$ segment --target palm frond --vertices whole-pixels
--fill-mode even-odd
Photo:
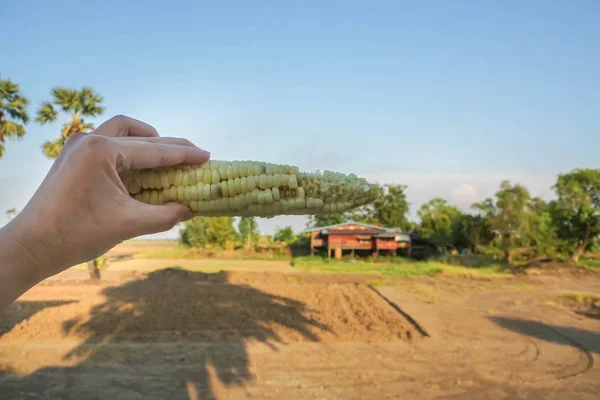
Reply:
[[[85,122],[81,124],[81,132],[87,132],[91,131],[95,129],[94,125],[91,123],[85,123]]]
[[[92,87],[84,87],[78,92],[79,102],[81,109],[81,114],[84,116],[93,117],[101,114],[105,111],[104,107],[99,104],[103,102],[103,97],[99,94],[94,91]]]
[[[20,90],[19,85],[14,83],[12,80],[8,79],[1,79],[1,75],[0,78],[0,98],[9,98],[17,94],[18,94],[19,90]]]
[[[1,142],[0,145],[0,159],[2,158],[4,151],[5,148],[3,144]]]
[[[29,116],[26,108],[28,104],[28,100],[22,97],[15,97],[9,102],[8,102],[4,108],[5,112],[13,119],[18,120],[26,124],[29,122]]]
[[[3,134],[3,136],[8,137],[15,137],[20,138],[24,136],[25,134],[25,129],[23,125],[16,123],[12,121],[3,121],[2,124],[2,128],[1,130]]]
[[[47,157],[51,159],[55,159],[60,153],[66,141],[66,137],[60,136],[57,140],[53,141],[48,141],[43,144],[43,152]]]
[[[29,103],[28,99],[19,94],[20,89],[18,85],[8,79],[4,80],[0,79],[0,117],[7,115],[14,119],[26,124],[29,122],[29,116],[27,111],[27,107]]]
[[[69,113],[79,113],[81,109],[78,99],[77,90],[63,87],[53,87],[51,92],[53,99],[52,103],[60,107],[64,112]]]
[[[41,103],[41,104],[37,111],[37,115],[36,122],[43,124],[50,122],[55,121],[58,115],[58,113],[53,106],[49,101],[46,101]]]

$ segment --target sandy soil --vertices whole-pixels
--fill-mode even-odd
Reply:
[[[371,288],[348,276],[234,272],[206,273],[165,269],[98,284],[86,283],[86,271],[72,271],[67,280],[54,279],[31,290],[0,315],[0,367],[6,372],[0,376],[0,399],[50,398],[55,399],[245,399],[426,399],[430,398],[469,399],[593,399],[600,393],[600,321],[548,302],[554,294],[570,291],[600,292],[599,279],[568,277],[526,277],[509,280],[493,280],[437,277],[403,280],[394,285]]]

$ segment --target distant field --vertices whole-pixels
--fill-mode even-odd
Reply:
[[[227,271],[241,271],[326,274],[370,275],[391,278],[444,275],[477,277],[481,276],[503,278],[511,275],[504,272],[502,265],[488,265],[475,268],[432,261],[424,262],[401,258],[393,259],[381,258],[381,263],[362,261],[351,262],[347,260],[341,261],[332,259],[326,260],[319,257],[281,258],[268,258],[257,255],[248,257],[240,253],[229,254],[225,253],[218,254],[214,257],[205,257],[191,249],[179,246],[177,241],[142,241],[132,240],[117,246],[106,255],[111,261],[109,269],[113,271],[135,271],[146,272],[169,267],[178,267],[192,271],[210,272]],[[85,264],[77,267],[84,270]]]
[[[142,254],[148,252],[168,252],[178,248],[179,244],[177,240],[128,240],[116,246],[105,255],[110,258],[129,256],[133,256],[138,254]]]
[[[326,274],[367,275],[389,278],[403,278],[425,276],[452,276],[498,278],[505,278],[514,276],[500,260],[496,260],[488,256],[477,255],[465,256],[448,256],[426,261],[418,261],[410,259],[381,257],[375,262],[371,260],[348,260],[324,259],[320,257],[302,257],[296,258],[269,256],[258,254],[245,254],[241,252],[230,253],[222,250],[210,250],[205,253],[179,245],[178,240],[129,240],[117,246],[106,254],[110,262],[108,269],[112,271],[133,271],[146,272],[169,267],[179,267],[187,270],[211,273],[221,271],[239,271]],[[600,260],[588,260],[580,261],[581,267],[591,271],[600,272]],[[74,269],[85,269],[86,265],[78,265]]]
[[[398,259],[391,263],[380,263],[382,264],[363,262],[343,262],[332,260],[323,260],[316,258],[305,258],[293,259],[294,267],[303,272],[312,273],[333,273],[377,275],[385,277],[394,277],[401,278],[415,276],[433,276],[438,275],[469,276],[504,277],[508,277],[512,275],[503,272],[503,266],[491,266],[476,268],[445,264],[440,262],[421,262],[408,259]]]

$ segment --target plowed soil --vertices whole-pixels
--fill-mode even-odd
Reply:
[[[509,280],[449,278],[424,278],[401,280],[392,285],[372,288],[360,282],[365,277],[262,273],[204,273],[168,268],[103,283],[86,283],[86,271],[69,271],[68,280],[54,279],[32,289],[0,315],[0,399],[242,399],[247,398],[270,399],[427,399],[431,398],[490,399],[526,398],[595,399],[600,391],[600,321],[551,304],[548,299],[567,290],[599,293],[600,281],[592,278],[521,277]]]
[[[316,341],[381,341],[409,339],[413,337],[412,327],[405,318],[391,307],[374,291],[363,285],[347,284],[289,284],[281,285],[262,282],[252,285],[228,283],[228,274],[206,274],[176,269],[166,269],[151,273],[144,279],[134,280],[120,286],[84,288],[77,286],[55,286],[46,288],[43,295],[34,290],[27,297],[27,301],[16,303],[7,310],[7,318],[12,321],[22,320],[0,338],[3,343],[14,341],[49,340],[64,337],[103,341],[110,336],[110,342],[168,342],[174,340],[186,340],[204,342],[249,340],[289,342]],[[48,304],[27,318],[35,309],[35,299],[48,296],[50,292],[55,292],[49,297],[60,297],[64,303],[58,302]]]

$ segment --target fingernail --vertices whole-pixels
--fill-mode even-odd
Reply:
[[[191,219],[195,216],[193,212],[190,210],[186,210],[183,214],[181,218],[181,222],[187,221]]]

